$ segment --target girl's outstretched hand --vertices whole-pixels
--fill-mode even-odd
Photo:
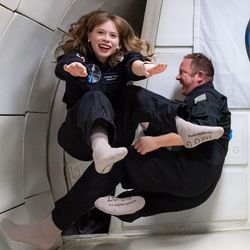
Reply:
[[[64,68],[64,70],[72,75],[72,76],[77,77],[86,77],[88,75],[86,67],[82,64],[78,62],[74,62],[67,65],[66,63],[63,68]]]
[[[155,74],[162,73],[167,67],[167,65],[165,64],[144,64],[143,67],[144,71],[144,75],[147,77],[149,77]]]

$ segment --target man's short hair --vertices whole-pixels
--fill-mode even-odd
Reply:
[[[199,71],[203,71],[205,75],[205,78],[209,79],[207,80],[212,80],[214,76],[214,69],[212,61],[205,55],[201,53],[192,53],[185,56],[184,55],[184,59],[192,59],[191,66],[193,74],[195,74],[199,72]]]

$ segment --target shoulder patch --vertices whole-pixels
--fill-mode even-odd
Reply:
[[[194,102],[195,104],[201,101],[203,101],[207,99],[206,96],[205,92],[204,94],[202,94],[198,96],[195,98],[194,97]]]

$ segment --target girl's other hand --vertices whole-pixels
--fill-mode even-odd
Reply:
[[[63,68],[64,68],[64,70],[70,74],[75,77],[86,77],[88,75],[86,67],[82,64],[78,62],[74,62],[72,63],[67,65],[66,63]]]

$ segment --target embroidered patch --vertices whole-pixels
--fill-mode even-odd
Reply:
[[[201,101],[203,101],[207,99],[206,96],[206,94],[201,94],[201,95],[196,97],[195,99],[194,97],[194,102],[195,104]]]
[[[110,84],[119,83],[121,78],[119,73],[117,72],[113,72],[109,73],[106,73],[102,74],[102,83],[105,84]]]

